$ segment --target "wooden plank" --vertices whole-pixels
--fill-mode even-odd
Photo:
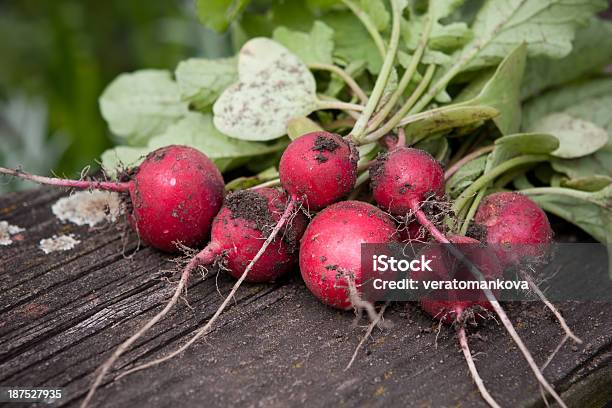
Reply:
[[[394,326],[382,332],[378,329],[350,371],[342,371],[365,329],[353,326],[353,315],[324,307],[308,293],[297,272],[275,284],[245,286],[214,332],[174,361],[114,382],[108,381],[95,397],[95,406],[129,407],[133,406],[168,407],[179,402],[181,406],[281,406],[307,404],[317,406],[485,406],[470,379],[452,329],[439,326],[412,304],[396,304],[389,308],[385,319]],[[172,258],[143,247],[129,259],[123,256],[122,229],[112,226],[95,230],[63,224],[54,219],[48,207],[62,194],[46,189],[0,197],[0,219],[26,228],[24,240],[0,249],[0,385],[58,386],[67,388],[66,398],[56,406],[75,406],[87,390],[93,371],[119,343],[159,310],[173,291],[172,272],[178,269]],[[545,373],[573,406],[598,406],[612,398],[612,320],[607,303],[571,304],[560,305],[570,324],[586,343],[580,346],[565,345]],[[114,374],[129,366],[161,356],[179,346],[212,315],[234,281],[224,274],[210,271],[205,278],[194,276],[185,300],[176,309],[120,360]],[[480,372],[493,395],[505,406],[542,406],[536,382],[510,339],[493,320],[475,328],[469,328],[470,342]],[[535,303],[506,305],[511,319],[540,364],[544,362],[562,336],[551,314]],[[40,239],[59,233],[75,233],[82,242],[72,251],[45,255],[36,247]],[[126,252],[132,253],[138,244],[135,235],[128,234]]]

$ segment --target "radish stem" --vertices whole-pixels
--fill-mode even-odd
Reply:
[[[422,80],[400,110],[387,122],[382,127],[365,137],[366,143],[375,141],[382,137],[396,126],[401,125],[401,120],[403,119],[406,112],[416,101],[421,95],[426,88],[430,81],[436,68],[436,66],[432,64],[427,69]]]
[[[478,193],[474,199],[466,215],[460,230],[460,235],[465,235],[473,218],[477,211],[481,201],[485,194],[488,188],[482,188]]]
[[[376,129],[388,115],[400,98],[408,86],[414,75],[427,45],[433,21],[431,17],[427,17],[427,21],[424,30],[422,31],[419,43],[413,55],[409,65],[402,76],[397,88],[383,108],[375,115],[368,127],[368,129]],[[410,108],[414,102],[407,101],[400,111],[401,112]],[[406,113],[405,112],[399,116],[401,117]]]
[[[461,168],[466,164],[471,161],[485,154],[490,152],[494,149],[495,145],[490,145],[488,146],[482,147],[466,155],[450,167],[447,170],[444,175],[445,181],[446,181]]]
[[[364,91],[350,75],[346,71],[341,68],[337,66],[332,64],[316,63],[311,63],[307,66],[313,70],[325,70],[337,75],[346,83],[356,96],[360,99],[363,104],[367,103],[368,98]]]
[[[362,142],[362,137],[368,123],[378,104],[383,93],[392,70],[397,51],[399,44],[401,16],[402,9],[399,4],[399,0],[391,0],[393,12],[393,22],[390,42],[388,51],[385,56],[381,70],[375,83],[374,88],[366,105],[364,110],[358,119],[350,135],[357,141]]]
[[[485,187],[490,182],[500,175],[513,168],[529,163],[533,163],[548,160],[548,155],[525,155],[510,159],[495,167],[474,181],[469,187],[465,189],[457,199],[453,207],[454,213],[459,213],[472,197],[476,195],[478,191]]]
[[[11,169],[0,167],[0,174],[17,177],[22,179],[31,181],[39,184],[81,189],[85,190],[90,189],[94,189],[118,192],[120,193],[129,191],[130,183],[126,182],[87,181],[85,180],[70,180],[58,178],[54,178],[35,175],[24,171]]]
[[[322,110],[327,109],[333,109],[351,111],[362,111],[365,109],[362,105],[345,102],[334,100],[325,100],[323,101],[321,100],[317,102],[317,108]]]

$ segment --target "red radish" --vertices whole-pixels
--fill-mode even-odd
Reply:
[[[308,210],[317,211],[347,196],[354,186],[357,176],[357,165],[359,154],[354,145],[336,134],[320,131],[305,134],[294,140],[287,148],[282,155],[279,166],[280,180],[283,187],[291,196],[298,200],[303,200]]]
[[[307,228],[301,242],[299,259],[301,274],[309,290],[326,305],[341,309],[349,309],[353,306],[349,292],[349,285],[354,284],[357,288],[361,283],[361,243],[387,243],[397,241],[396,226],[389,216],[379,209],[367,203],[356,201],[344,201],[332,205],[317,214]]]
[[[550,224],[546,215],[535,202],[524,195],[514,192],[498,192],[485,197],[479,206],[474,219],[475,225],[481,227],[485,232],[484,241],[494,248],[500,260],[504,266],[516,265],[524,260],[531,261],[544,258],[549,250],[553,234]]]
[[[438,242],[448,244],[453,248],[452,244],[444,234],[434,225],[421,208],[421,203],[431,197],[441,197],[444,187],[444,173],[442,168],[436,160],[426,152],[416,149],[405,147],[399,147],[377,158],[370,170],[372,188],[374,198],[378,204],[393,214],[402,216],[412,212],[417,219]],[[516,331],[504,310],[490,290],[484,290],[487,299],[520,350],[540,384],[548,391],[563,408],[567,406],[545,378],[529,351]],[[476,268],[469,269],[478,279],[485,279],[484,275]]]
[[[421,306],[427,313],[447,324],[464,321],[466,311],[481,309],[493,312],[493,307],[481,291],[463,290],[438,290],[431,296],[425,296],[420,300]],[[433,271],[416,271],[410,276],[416,281],[445,281],[455,279],[462,281],[475,280],[469,268],[450,255],[446,249],[439,246],[432,246],[424,249],[421,253],[428,259],[432,259],[430,266]],[[502,268],[494,253],[482,246],[480,242],[472,238],[461,236],[450,236],[449,240],[454,244],[460,244],[459,248],[470,262],[478,266],[486,280],[503,279]]]
[[[210,264],[213,259],[220,258],[230,274],[236,278],[239,278],[261,247],[267,236],[279,221],[287,205],[287,196],[279,190],[270,188],[238,191],[229,195],[226,199],[223,207],[213,221],[210,243],[198,256],[202,264]],[[265,257],[261,257],[252,267],[245,280],[253,282],[270,282],[285,274],[297,259],[297,253],[300,239],[306,227],[307,221],[303,213],[297,212],[281,239],[275,239],[271,243]]]
[[[418,221],[413,220],[406,223],[400,224],[400,228],[398,230],[400,241],[405,243],[415,241],[423,241],[427,240],[427,233]]]
[[[495,251],[497,256],[505,267],[514,267],[556,317],[567,336],[577,343],[582,343],[581,339],[577,337],[569,327],[563,317],[554,305],[542,293],[533,279],[534,265],[546,257],[550,249],[553,234],[550,224],[546,215],[538,205],[526,196],[516,192],[499,192],[488,195],[480,204],[473,220],[477,231],[483,231],[483,240]],[[532,273],[527,272],[525,268],[529,269]]]
[[[438,198],[442,197],[444,189],[444,173],[440,164],[429,154],[422,150],[401,146],[379,156],[374,162],[370,169],[371,182],[373,197],[379,206],[395,215],[402,216],[413,213],[419,222],[440,242],[448,242],[444,236],[427,217],[421,208],[421,203],[431,197]]]
[[[448,290],[444,289],[425,294],[419,302],[424,311],[434,318],[446,324],[455,324],[460,344],[471,374],[484,400],[492,407],[500,407],[486,388],[477,370],[470,351],[465,330],[465,321],[469,318],[480,316],[480,310],[493,311],[493,307],[482,291],[458,290]],[[432,271],[416,271],[410,277],[420,282],[429,281],[446,281],[454,279],[462,281],[473,280],[473,276],[467,266],[460,262],[447,252],[446,248],[437,246],[424,249],[421,254],[432,261],[430,265]],[[481,247],[481,243],[474,239],[461,236],[451,236],[448,240],[454,244],[461,244],[460,249],[467,259],[477,266],[487,280],[492,279],[502,278],[502,269],[495,255],[486,248]]]
[[[159,364],[181,353],[199,338],[207,333],[230,301],[244,280],[264,281],[276,278],[290,266],[296,251],[295,243],[301,235],[306,223],[301,212],[296,207],[303,202],[309,209],[318,210],[348,194],[355,184],[357,173],[358,152],[354,146],[337,135],[326,132],[313,132],[304,135],[293,141],[284,152],[279,167],[281,184],[289,194],[289,200],[277,190],[262,188],[236,193],[228,198],[224,207],[216,218],[213,227],[211,243],[195,257],[185,269],[183,276],[188,275],[195,266],[209,264],[218,257],[223,256],[232,275],[239,278],[229,295],[206,325],[197,331],[190,341],[167,356],[126,371],[123,375]],[[274,239],[286,222],[292,224],[281,240]],[[102,378],[98,378],[92,387],[91,394]],[[104,364],[108,372],[113,360]],[[293,241],[289,245],[283,241],[286,237]],[[264,198],[268,200],[267,207],[261,204]],[[266,251],[271,244],[273,251]]]
[[[399,147],[377,157],[370,171],[373,194],[375,200],[380,206],[395,215],[404,215],[408,213],[431,195],[439,198],[443,195],[444,183],[443,171],[441,165],[428,153],[422,150],[405,147]]]
[[[16,170],[0,168],[0,173],[15,176],[42,184],[82,189],[97,189],[129,194],[130,200],[129,211],[129,223],[144,242],[158,249],[168,252],[177,252],[177,242],[187,246],[197,246],[208,238],[213,218],[221,207],[224,191],[224,183],[220,172],[206,155],[196,149],[185,146],[173,145],[160,148],[150,153],[139,167],[128,171],[126,180],[121,182],[74,180],[68,180],[38,176]]]
[[[222,262],[232,275],[239,278],[222,304],[206,325],[197,331],[190,341],[174,352],[165,357],[136,367],[122,374],[123,375],[155,365],[172,358],[180,353],[209,331],[213,324],[231,300],[244,280],[263,282],[275,279],[287,272],[297,259],[298,242],[306,226],[306,219],[303,213],[294,211],[294,201],[288,201],[286,195],[279,190],[268,188],[261,188],[256,190],[243,190],[228,195],[222,208],[213,223],[211,241],[208,246],[191,259],[183,271],[180,281],[171,300],[167,304],[164,309],[150,320],[136,333],[118,347],[112,355],[100,367],[97,375],[82,405],[87,406],[106,373],[111,369],[114,363],[131,345],[163,317],[176,303],[186,286],[191,272],[197,267],[211,265],[217,261]],[[275,238],[285,224],[286,228],[282,237]],[[271,245],[273,250],[265,251]]]

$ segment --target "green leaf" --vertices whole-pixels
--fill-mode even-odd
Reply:
[[[449,16],[455,12],[466,0],[436,0],[430,2],[429,6],[429,10],[436,20],[436,21],[444,18]]]
[[[443,25],[435,21],[432,26],[427,46],[431,50],[450,52],[468,43],[473,37],[471,29],[463,22],[455,22],[447,25]],[[421,17],[402,21],[402,39],[409,50],[413,50],[417,48],[422,33],[426,23],[425,18]]]
[[[454,128],[461,127],[493,118],[500,113],[498,110],[492,107],[481,105],[470,106],[468,105],[451,105],[440,108],[434,109],[409,117],[399,124],[405,126],[406,132],[410,137],[412,143],[417,142],[430,135]]]
[[[199,110],[204,110],[211,106],[214,102],[225,89],[238,80],[237,63],[236,58],[214,59],[208,59],[192,58],[180,62],[175,72],[176,80],[178,84],[181,94],[183,100],[187,101]]]
[[[530,189],[521,191],[529,196],[546,211],[552,213],[581,228],[602,243],[612,243],[612,184],[605,188],[596,192],[589,193],[565,188],[554,188]],[[551,191],[547,194],[540,193]]]
[[[350,11],[337,11],[328,13],[321,18],[325,24],[331,27],[334,31],[334,56],[347,65],[354,61],[366,61],[368,70],[373,74],[378,74],[382,65],[382,59],[378,50],[374,42],[367,31],[358,19]]]
[[[335,33],[331,28],[321,21],[315,21],[310,32],[306,33],[298,31],[292,31],[285,27],[279,27],[273,31],[273,39],[284,46],[303,61],[306,64],[316,63],[333,64],[332,58],[334,46],[333,38]]]
[[[524,128],[530,128],[541,118],[553,112],[561,112],[583,120],[588,121],[607,131],[608,135],[608,143],[593,154],[576,159],[554,159],[551,164],[556,171],[566,174],[571,179],[596,175],[612,177],[612,113],[609,108],[612,103],[612,79],[601,79],[564,87],[548,92],[526,104],[524,108]]]
[[[612,184],[612,178],[605,176],[594,175],[594,176],[572,179],[563,179],[560,184],[560,186],[578,190],[594,192],[592,191],[598,191]]]
[[[289,120],[287,132],[290,139],[294,140],[303,135],[309,133],[323,130],[319,125],[319,124],[306,117],[300,117]]]
[[[249,158],[279,151],[285,148],[287,144],[286,138],[273,144],[265,143],[244,141],[230,138],[218,131],[213,124],[212,115],[191,112],[178,122],[172,125],[162,134],[151,139],[146,148],[134,148],[118,147],[105,152],[102,157],[102,163],[105,168],[116,168],[119,161],[132,166],[138,164],[141,158],[150,152],[158,148],[169,145],[176,144],[191,146],[205,153],[223,171],[229,167],[235,159]]]
[[[592,18],[586,26],[577,30],[571,53],[561,60],[542,57],[528,59],[522,89],[522,98],[526,99],[550,87],[566,83],[584,76],[601,71],[603,67],[612,62],[612,22],[606,21],[599,18]]]
[[[495,140],[495,148],[488,156],[487,161],[486,172],[508,160],[514,157],[522,155],[526,155],[549,154],[554,151],[559,147],[559,140],[553,135],[542,133],[520,133],[502,137]]]
[[[239,140],[231,138],[218,131],[213,124],[213,118],[211,114],[190,113],[185,118],[168,128],[165,133],[152,139],[149,144],[150,148],[154,149],[172,144],[178,144],[192,146],[203,152],[210,158],[214,160],[221,159],[233,159],[241,157],[250,157],[278,151],[287,145],[286,139],[272,144]]]
[[[454,199],[458,197],[464,189],[468,187],[470,184],[484,173],[487,156],[484,155],[470,161],[461,167],[446,183],[446,190],[450,197]]]
[[[478,13],[472,28],[475,37],[463,49],[456,52],[454,58],[461,70],[480,68],[496,64],[518,45],[524,42],[528,45],[528,56],[543,55],[560,59],[570,53],[576,28],[595,13],[606,8],[606,2],[602,0],[575,0],[570,2],[563,0],[487,0]]]
[[[303,63],[283,46],[272,40],[265,38],[255,38],[247,42],[242,48],[239,54],[238,68],[240,81],[226,89],[217,100],[213,107],[215,126],[222,132],[231,137],[244,140],[261,141],[279,138],[287,133],[287,124],[292,118],[306,116],[317,109],[316,85],[313,75]]]
[[[107,175],[114,178],[120,171],[134,167],[140,164],[144,158],[150,151],[150,150],[145,147],[118,146],[114,148],[106,150],[101,156],[100,160],[102,167]]]
[[[559,148],[550,154],[554,156],[568,159],[577,158],[592,154],[604,146],[608,143],[608,134],[606,130],[599,127],[592,123],[570,115],[566,113],[552,113],[542,118],[534,124],[529,130],[536,132],[544,132],[551,133],[559,139],[560,143]]]
[[[219,32],[226,30],[231,22],[238,17],[238,16],[250,2],[250,0],[196,0],[197,15],[201,22],[205,25]]]
[[[415,147],[419,149],[424,150],[431,154],[438,161],[444,163],[450,151],[448,140],[446,137],[433,137],[431,138],[427,138],[416,144]]]
[[[447,52],[452,51],[464,45],[473,38],[472,32],[465,23],[458,22],[456,23],[452,23],[444,26],[437,23],[432,27],[432,34],[431,32],[429,47],[435,50],[439,50]]]
[[[102,114],[113,133],[131,144],[142,145],[153,135],[161,133],[170,125],[187,113],[187,103],[182,101],[178,85],[172,80],[170,72],[162,70],[142,70],[131,73],[122,74],[109,84],[102,94],[99,101]]]
[[[522,44],[512,50],[512,51],[501,63],[493,75],[486,83],[478,95],[474,99],[462,103],[466,105],[486,105],[494,108],[499,111],[499,115],[492,119],[503,135],[514,133],[520,129],[521,117],[520,90],[526,59],[527,49],[526,44]]]
[[[279,173],[275,167],[271,167],[251,177],[239,177],[228,182],[225,187],[226,191],[231,191],[242,190],[250,188],[258,185],[264,182],[269,181],[275,179],[279,177]]]
[[[360,0],[359,4],[362,10],[369,15],[370,18],[376,27],[378,31],[385,31],[389,26],[390,19],[391,19],[389,11],[387,9],[383,0]]]

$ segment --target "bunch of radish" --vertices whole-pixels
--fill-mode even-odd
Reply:
[[[363,201],[341,201],[353,190],[358,174],[358,152],[352,139],[322,131],[305,134],[293,141],[284,152],[279,165],[281,189],[263,187],[233,192],[223,199],[224,185],[220,173],[207,157],[194,149],[182,146],[169,146],[150,153],[139,167],[128,172],[128,177],[121,182],[54,179],[32,175],[18,170],[0,169],[0,172],[41,183],[72,188],[109,190],[124,194],[128,210],[128,222],[144,242],[163,251],[176,252],[180,244],[191,247],[200,245],[210,237],[208,244],[187,262],[172,298],[162,310],[120,346],[99,369],[83,405],[88,405],[95,391],[116,360],[139,338],[168,313],[177,302],[195,267],[220,265],[238,280],[211,320],[183,346],[163,358],[132,368],[122,375],[161,363],[179,354],[208,332],[244,281],[262,282],[273,281],[289,271],[298,260],[301,273],[307,288],[324,303],[338,309],[369,307],[370,316],[375,315],[373,307],[361,299],[362,272],[360,251],[362,243],[391,243],[413,238],[421,227],[436,241],[443,244],[470,244],[477,250],[451,249],[451,253],[466,262],[459,270],[451,272],[440,253],[427,255],[437,260],[435,275],[423,273],[414,276],[418,281],[452,277],[463,279],[494,279],[502,276],[504,267],[516,264],[517,257],[537,258],[544,256],[552,239],[551,229],[544,213],[528,198],[516,193],[499,193],[488,196],[481,204],[474,220],[485,232],[485,243],[495,246],[496,252],[480,248],[480,242],[472,238],[445,234],[441,225],[431,220],[421,206],[442,200],[444,196],[444,172],[440,163],[423,150],[397,145],[368,164],[373,199],[378,207]],[[471,374],[484,399],[492,406],[498,406],[484,386],[470,353],[465,330],[466,317],[478,316],[480,310],[496,313],[524,355],[541,385],[563,406],[563,402],[543,376],[492,292],[483,291],[466,301],[465,294],[445,293],[444,300],[422,298],[420,304],[425,312],[444,323],[454,325]],[[528,244],[529,253],[504,252],[499,244]],[[405,234],[398,233],[397,218],[410,219]],[[547,303],[559,318],[569,336],[580,341],[571,331],[551,304]],[[313,211],[319,211],[308,225],[307,218]]]
[[[407,276],[420,282],[452,280],[481,282],[518,277],[553,312],[564,332],[563,341],[581,342],[537,285],[543,265],[549,260],[554,235],[546,215],[539,206],[563,216],[565,206],[547,205],[546,199],[560,195],[610,212],[611,179],[597,153],[610,144],[604,116],[586,112],[610,89],[600,75],[606,61],[571,78],[557,75],[541,80],[553,64],[544,57],[581,58],[581,52],[571,52],[578,26],[605,7],[602,1],[565,2],[555,7],[514,0],[501,7],[494,0],[479,2],[391,0],[375,2],[306,2],[314,20],[310,33],[296,31],[282,21],[293,13],[269,13],[266,6],[254,7],[273,37],[249,38],[249,30],[238,30],[245,41],[236,58],[213,60],[195,58],[180,64],[175,73],[148,70],[120,76],[104,93],[99,103],[111,130],[130,144],[120,159],[170,143],[198,145],[226,168],[266,154],[275,164],[266,166],[277,178],[240,177],[227,184],[211,159],[192,146],[170,145],[150,152],[139,166],[119,173],[117,181],[85,179],[69,180],[39,176],[19,170],[0,168],[0,174],[70,189],[96,189],[120,193],[128,224],[141,241],[165,253],[186,253],[174,293],[162,310],[122,343],[100,367],[81,406],[87,406],[118,358],[175,306],[197,268],[223,269],[237,281],[211,318],[184,344],[163,357],[128,369],[121,376],[159,364],[176,356],[208,334],[244,282],[272,282],[298,266],[307,289],[326,306],[340,310],[366,311],[371,323],[345,369],[350,368],[367,337],[381,320],[388,302],[379,308],[367,299],[368,271],[362,270],[362,244],[382,244],[392,248],[417,242],[427,244],[419,254],[433,260],[433,269]],[[499,407],[480,376],[469,348],[466,322],[477,324],[488,316],[497,316],[534,373],[544,397],[550,394],[562,408],[566,405],[542,374],[499,301],[500,293],[487,289],[467,291],[445,289],[419,295],[418,304],[426,315],[453,328],[472,377],[486,404]],[[581,84],[585,74],[597,74],[597,81],[575,94],[585,99],[575,106],[559,102],[574,98],[555,96],[521,120],[521,104],[562,83]],[[230,27],[249,6],[247,1],[210,7],[198,0],[198,14],[204,23]],[[541,196],[534,202],[522,193],[503,190],[511,183],[531,185],[526,174],[534,168],[538,181],[551,186],[522,189],[524,194]],[[347,38],[358,53],[338,52],[340,43]],[[604,233],[589,226],[590,234],[605,243]],[[559,37],[554,44],[541,44],[546,35]],[[524,75],[526,65],[533,74]]]

